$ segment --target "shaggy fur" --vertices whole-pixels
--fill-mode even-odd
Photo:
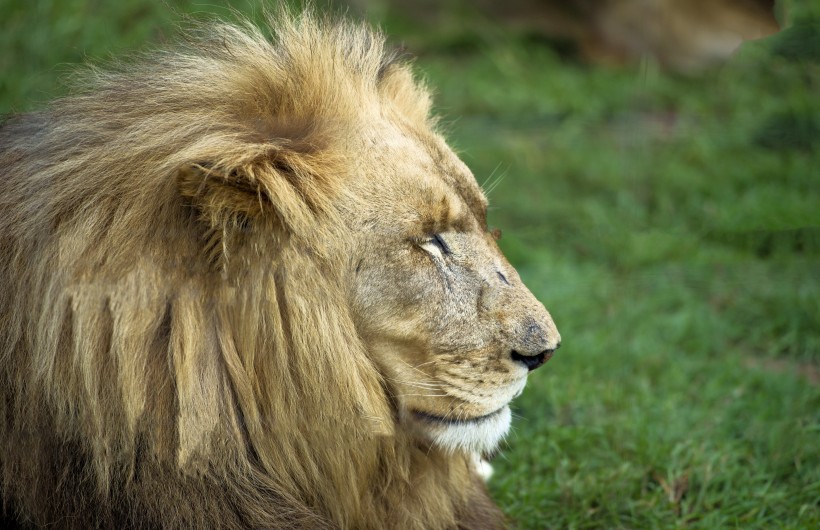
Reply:
[[[105,71],[90,70],[76,93],[41,112],[9,118],[0,130],[0,474],[5,514],[21,523],[62,527],[275,528],[498,528],[504,521],[486,494],[468,452],[442,450],[402,428],[391,382],[364,342],[350,307],[353,244],[350,214],[371,199],[347,185],[359,172],[353,151],[366,148],[357,135],[386,110],[423,141],[431,134],[426,90],[414,81],[407,66],[385,51],[381,35],[355,25],[286,14],[271,17],[272,40],[251,26],[209,25],[192,32],[183,46]]]

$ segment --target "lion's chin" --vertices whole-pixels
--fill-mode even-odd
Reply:
[[[464,419],[446,418],[418,411],[413,413],[414,420],[421,430],[436,446],[451,452],[462,451],[483,454],[492,453],[507,434],[511,423],[511,412],[509,406],[505,406],[491,413],[475,418]]]

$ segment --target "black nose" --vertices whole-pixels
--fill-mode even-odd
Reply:
[[[544,364],[548,360],[550,359],[557,348],[546,350],[545,350],[535,355],[524,355],[514,350],[511,353],[511,357],[513,361],[522,363],[529,371],[534,370]]]

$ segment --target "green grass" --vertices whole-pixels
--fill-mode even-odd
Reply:
[[[436,101],[450,137],[480,181],[493,188],[491,223],[504,229],[502,246],[525,280],[550,309],[564,337],[564,347],[545,368],[536,372],[515,407],[518,418],[490,485],[494,496],[519,528],[820,528],[820,163],[820,68],[811,24],[820,14],[809,2],[789,2],[795,29],[745,47],[728,65],[693,79],[662,74],[652,64],[617,70],[583,67],[524,36],[507,33],[477,16],[469,32],[451,24],[422,28],[382,2],[376,11],[388,32],[419,55],[417,65],[437,91]],[[177,16],[159,3],[78,0],[29,2],[0,0],[0,72],[0,112],[33,108],[61,91],[56,81],[65,64],[141,47],[171,36]],[[168,1],[182,12],[226,12],[223,7]],[[236,2],[234,6],[248,13],[254,2]]]

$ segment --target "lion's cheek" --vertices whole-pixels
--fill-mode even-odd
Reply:
[[[351,306],[356,321],[361,331],[367,336],[393,337],[399,340],[417,340],[434,330],[433,324],[446,319],[448,310],[441,288],[425,269],[419,270],[401,263],[389,263],[378,267],[360,269],[354,282]]]

